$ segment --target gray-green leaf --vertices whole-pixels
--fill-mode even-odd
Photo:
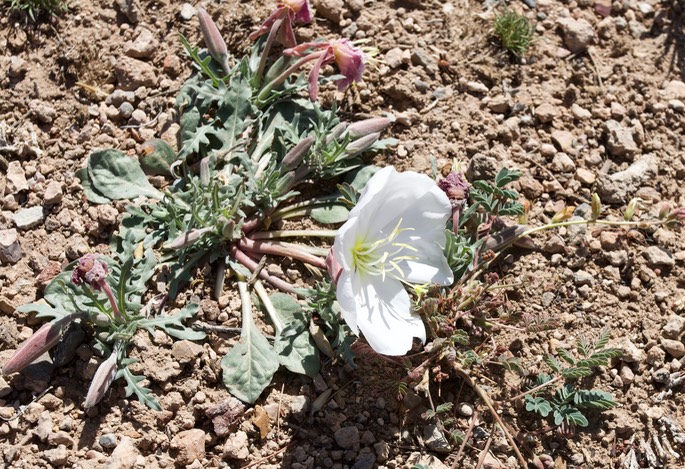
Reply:
[[[310,213],[311,217],[316,221],[323,224],[336,224],[345,222],[349,215],[349,211],[343,204],[332,203],[328,205],[312,209]]]
[[[94,190],[111,200],[132,199],[142,195],[150,198],[161,199],[164,195],[150,184],[136,159],[128,157],[120,151],[112,149],[94,151],[89,158],[87,171]]]

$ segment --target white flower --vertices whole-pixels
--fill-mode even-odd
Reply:
[[[411,348],[413,336],[425,341],[426,336],[425,327],[420,317],[412,313],[410,297],[404,285],[432,283],[446,285],[453,283],[453,274],[444,255],[445,225],[452,212],[451,205],[445,193],[427,176],[411,172],[397,173],[393,167],[386,167],[375,174],[368,182],[347,221],[339,230],[331,252],[341,269],[337,282],[336,295],[345,321],[357,335],[360,331],[374,350],[385,355],[403,355]]]

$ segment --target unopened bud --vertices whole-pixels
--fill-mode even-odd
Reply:
[[[572,217],[574,211],[574,207],[570,206],[567,206],[555,214],[551,221],[551,223],[559,223],[568,219]]]
[[[678,221],[685,221],[685,207],[680,207],[678,208],[673,210],[668,214],[668,218],[669,220]]]
[[[326,266],[332,282],[335,286],[343,270],[342,266],[337,259],[332,249],[331,248],[326,259]]]
[[[372,147],[380,137],[380,132],[376,132],[367,135],[356,140],[347,145],[346,150],[348,156],[354,156]]]
[[[484,250],[490,250],[497,251],[508,246],[519,239],[529,228],[525,225],[514,225],[506,227],[498,232],[487,237],[484,246]]]
[[[197,11],[200,27],[204,40],[206,46],[212,58],[221,64],[222,67],[227,74],[230,68],[228,64],[228,57],[229,57],[226,44],[222,36],[215,23],[205,9],[200,6]]]
[[[104,396],[114,380],[117,372],[117,356],[116,352],[113,352],[108,359],[101,363],[96,372],[91,383],[83,406],[86,410],[95,406]]]
[[[297,177],[295,171],[291,171],[281,176],[276,185],[276,189],[279,194],[285,194],[294,186],[297,181]]]
[[[308,152],[315,140],[313,137],[307,137],[294,146],[283,158],[281,162],[281,172],[285,173],[298,167]]]
[[[592,221],[596,221],[599,217],[601,212],[601,201],[598,194],[597,193],[593,193],[592,197],[591,206],[591,217]]]
[[[218,221],[223,222],[223,225],[221,229],[224,239],[229,240],[233,240],[235,235],[235,227],[236,225],[234,220],[227,220],[223,219]]]
[[[212,230],[211,226],[199,229],[192,229],[182,234],[168,244],[167,248],[170,249],[176,250],[190,246],[199,240],[202,235],[207,232]]]
[[[341,122],[334,127],[326,137],[324,142],[326,146],[330,145],[333,141],[338,139],[348,127],[348,123],[344,122]]]
[[[21,345],[2,369],[2,375],[8,375],[12,373],[20,371],[30,364],[58,343],[62,336],[63,332],[69,324],[75,317],[75,315],[68,315],[57,320],[45,324]]]
[[[667,201],[660,206],[658,217],[661,221],[662,220],[669,216],[671,212],[671,206]]]
[[[203,187],[208,187],[210,183],[210,178],[209,157],[204,157],[200,162],[200,182]]]
[[[638,206],[638,204],[640,200],[639,198],[633,198],[629,203],[626,209],[626,211],[624,215],[624,220],[626,221],[630,221],[633,217]]]
[[[381,117],[367,119],[350,124],[346,131],[352,139],[357,139],[372,133],[381,132],[391,124],[389,119]]]

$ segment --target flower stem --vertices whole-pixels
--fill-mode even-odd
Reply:
[[[99,284],[100,288],[104,291],[110,303],[115,317],[118,321],[123,323],[127,321],[122,314],[118,306],[116,298],[110,287],[108,283],[103,279]]]
[[[263,285],[261,281],[257,280],[254,284],[254,288],[257,294],[260,298],[266,310],[269,315],[274,327],[275,336],[279,336],[284,328],[284,326],[277,312],[275,307],[271,301],[266,290]]]
[[[310,61],[315,60],[325,53],[325,51],[308,54],[301,58],[278,76],[264,86],[257,97],[257,101],[264,101],[271,91],[282,84],[288,77],[298,70],[306,63]]]
[[[549,381],[537,386],[522,393],[518,395],[506,400],[506,402],[512,402],[524,397],[527,395],[532,394],[558,381],[564,377],[559,375]]]
[[[337,230],[276,230],[272,231],[252,233],[251,238],[255,240],[284,238],[289,237],[316,237],[333,238],[338,234]]]
[[[242,326],[241,337],[248,337],[253,323],[252,314],[252,304],[247,284],[244,279],[237,282],[241,301],[241,306],[242,316],[241,320]]]
[[[264,280],[268,282],[277,288],[287,293],[293,294],[300,298],[304,298],[305,296],[302,292],[298,290],[291,284],[279,278],[272,276],[268,272],[261,270],[258,275]],[[231,253],[234,258],[249,270],[253,272],[257,271],[258,263],[253,260],[245,253],[234,246]]]
[[[255,241],[249,238],[242,238],[239,242],[239,248],[243,251],[248,251],[261,254],[277,255],[283,257],[290,257],[301,261],[322,269],[326,269],[325,260],[313,255],[300,250],[280,245],[267,241]]]
[[[311,208],[330,203],[335,201],[340,197],[339,194],[336,194],[315,198],[290,205],[286,207],[279,208],[278,210],[274,211],[271,217],[273,221],[282,218],[288,218],[288,214],[291,212],[295,212],[298,214],[306,214],[306,212],[302,212],[302,209]],[[290,216],[296,216],[295,214]]]
[[[269,34],[266,40],[265,44],[255,76],[255,81],[254,86],[257,87],[261,84],[262,76],[270,50],[281,26],[283,19],[282,18],[275,21],[272,26],[270,30]]]

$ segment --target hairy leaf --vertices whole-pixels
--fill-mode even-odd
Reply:
[[[164,195],[150,184],[136,159],[128,157],[120,151],[112,149],[94,151],[89,158],[87,169],[90,180],[94,189],[105,197],[111,200],[133,199],[139,196],[143,196],[161,200]]]
[[[547,417],[552,411],[552,407],[549,402],[545,399],[541,397],[533,397],[529,395],[525,395],[526,410],[537,413],[543,417]]]
[[[187,305],[181,310],[177,314],[143,319],[139,320],[139,326],[146,329],[150,334],[154,334],[154,328],[161,329],[169,335],[182,340],[201,340],[205,338],[204,332],[194,330],[184,325],[183,321],[193,317],[197,312],[200,306],[191,303]]]

